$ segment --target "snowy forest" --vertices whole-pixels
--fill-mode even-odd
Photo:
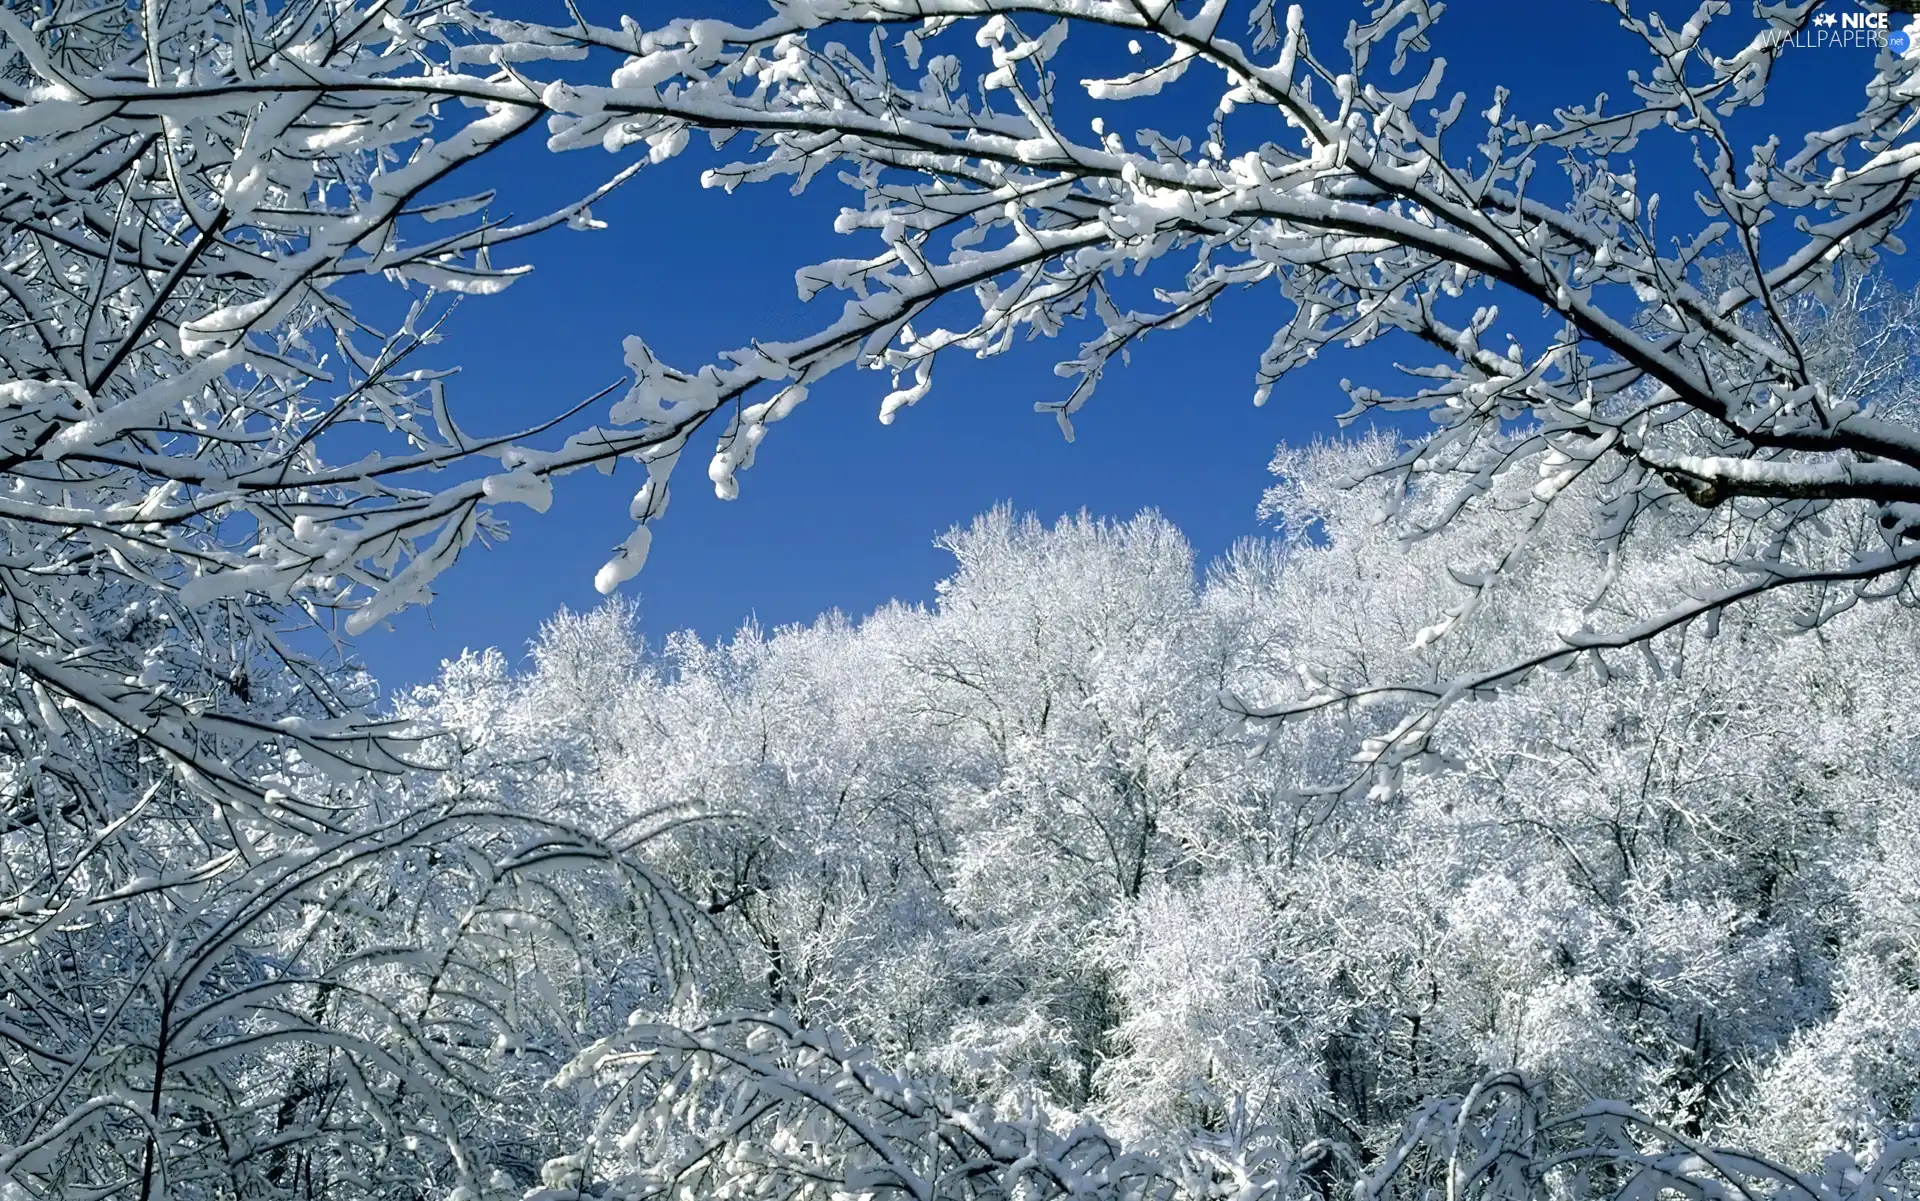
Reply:
[[[1912,1201],[1920,1187],[1920,293],[1899,255],[1920,167],[1920,26],[1898,5],[1707,0],[1671,21],[1633,0],[1602,4],[1638,65],[1606,96],[1520,111],[1499,81],[1449,74],[1443,4],[1405,0],[777,0],[763,11],[592,19],[575,3],[486,12],[462,0],[3,0],[0,55],[0,1201]],[[1278,447],[1244,538],[1211,562],[1157,512],[1041,521],[1004,504],[948,531],[934,599],[715,638],[645,624],[643,568],[689,451],[720,498],[843,378],[875,371],[881,423],[934,404],[935,363],[1052,338],[1061,349],[1044,434],[1102,420],[1095,388],[1236,305],[1267,324],[1241,397],[1170,397],[1152,419],[1200,421],[1215,403],[1305,404],[1291,383],[1323,356],[1350,363],[1343,433]],[[812,332],[762,331],[752,302],[713,316],[739,348],[676,368],[636,331],[621,382],[506,431],[469,429],[443,335],[538,263],[543,238],[590,237],[670,159],[702,156],[704,187],[835,190],[848,257],[791,265]],[[564,518],[556,478],[621,469],[637,486],[590,611],[558,610],[525,646],[470,650],[412,687],[374,680],[355,647],[462,579],[462,553]],[[502,147],[520,136],[605,165],[598,185],[532,218],[492,208]],[[1851,32],[1848,118],[1807,129],[1767,98],[1837,28]]]

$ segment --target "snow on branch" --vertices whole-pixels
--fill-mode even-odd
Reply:
[[[772,429],[844,366],[883,372],[882,421],[932,396],[940,354],[998,355],[1016,339],[1092,327],[1055,370],[1072,382],[1045,409],[1066,433],[1116,361],[1249,292],[1278,296],[1283,319],[1249,360],[1256,403],[1322,352],[1374,344],[1415,351],[1407,390],[1350,384],[1351,411],[1424,410],[1437,430],[1389,471],[1406,483],[1429,471],[1483,481],[1549,456],[1534,499],[1554,507],[1583,475],[1609,473],[1594,536],[1625,549],[1644,508],[1686,502],[1738,510],[1758,561],[1787,583],[1808,565],[1797,529],[1837,505],[1870,509],[1892,565],[1920,496],[1920,432],[1900,413],[1905,376],[1858,372],[1827,327],[1876,256],[1896,251],[1920,162],[1909,141],[1920,61],[1882,50],[1852,121],[1741,151],[1733,128],[1755,106],[1814,7],[1761,7],[1744,23],[1710,2],[1678,27],[1619,0],[1620,44],[1648,58],[1622,108],[1597,100],[1524,117],[1504,89],[1449,90],[1439,9],[1423,0],[1382,0],[1331,45],[1298,6],[1067,0],[799,0],[754,23],[540,24],[433,4],[222,12],[193,22],[157,7],[119,25],[77,0],[51,0],[46,12],[0,20],[18,66],[0,125],[7,389],[0,462],[13,486],[4,515],[19,547],[69,533],[39,592],[100,572],[183,610],[298,613],[357,633],[430,596],[437,578],[472,539],[502,534],[494,505],[547,506],[554,476],[628,457],[647,466],[632,533],[595,577],[606,592],[640,571],[690,439],[724,412],[706,469],[713,488],[731,497]],[[684,153],[696,131],[746,151],[707,170],[710,187],[838,178],[856,193],[835,224],[866,247],[795,273],[802,297],[844,296],[811,334],[754,339],[692,371],[661,363],[640,336],[627,340],[628,385],[601,427],[575,429],[564,405],[539,429],[475,439],[452,420],[444,379],[405,361],[436,338],[446,297],[499,292],[520,272],[492,264],[496,249],[558,225],[593,228],[590,204],[646,164]],[[549,147],[631,153],[594,195],[528,222],[493,217],[489,192],[447,198],[441,180],[544,121]],[[381,333],[353,313],[337,283],[378,275],[418,290],[407,318]],[[1697,143],[1694,174],[1665,181],[1623,167],[1625,154],[1652,137]],[[1126,106],[1173,88],[1191,104],[1192,130],[1126,129]],[[17,633],[57,658],[94,642],[50,616],[16,617]],[[186,668],[152,646],[151,664],[122,655],[103,676],[150,689]],[[343,463],[330,458],[345,432],[377,432],[399,444]],[[1701,213],[1661,218],[1661,197],[1684,187]],[[485,459],[499,467],[446,484],[431,470]],[[1118,33],[1136,48],[1122,70],[1097,60]],[[42,681],[59,706],[116,712]],[[1495,447],[1514,428],[1529,431],[1525,455]],[[615,61],[599,82],[580,74],[599,55]]]
[[[1071,383],[1042,405],[1066,434],[1116,360],[1246,294],[1277,299],[1279,316],[1265,349],[1248,348],[1254,402],[1266,403],[1298,368],[1334,350],[1369,347],[1403,356],[1404,387],[1347,381],[1348,420],[1386,411],[1426,412],[1435,430],[1377,473],[1408,493],[1439,479],[1455,500],[1428,528],[1481,515],[1499,482],[1531,475],[1522,504],[1586,515],[1569,528],[1614,555],[1630,557],[1647,513],[1680,504],[1724,512],[1731,526],[1714,608],[1768,589],[1851,579],[1857,597],[1904,589],[1920,479],[1920,433],[1911,411],[1912,303],[1875,283],[1878,258],[1899,251],[1920,162],[1913,139],[1920,57],[1880,48],[1851,121],[1742,146],[1767,87],[1820,6],[1702,4],[1679,25],[1626,0],[1614,0],[1620,50],[1650,64],[1627,75],[1625,103],[1603,97],[1526,115],[1503,86],[1448,78],[1440,7],[1421,0],[1380,0],[1336,42],[1314,37],[1302,6],[1067,0],[820,0],[782,5],[757,26],[686,20],[651,29],[545,31],[627,56],[603,86],[555,82],[542,88],[553,148],[646,146],[650,158],[681,152],[692,129],[748,150],[705,174],[710,187],[837,178],[856,193],[834,226],[872,249],[798,271],[803,299],[838,290],[846,299],[807,337],[750,341],[698,371],[670,370],[630,341],[636,385],[618,415],[676,430],[691,417],[732,407],[707,471],[718,494],[731,497],[769,434],[829,372],[849,365],[886,374],[881,421],[930,398],[941,354],[998,355],[1018,339],[1088,331],[1054,369]],[[1136,127],[1122,106],[1178,89],[1193,123],[1185,132]],[[1691,149],[1692,169],[1656,176],[1627,157],[1656,138]],[[608,588],[635,572],[651,536],[638,532],[599,577]],[[659,514],[678,441],[633,507],[642,523]],[[1868,523],[1841,568],[1821,530],[1864,515]],[[1643,619],[1552,648],[1546,655],[1667,626]],[[1282,718],[1299,707],[1282,700],[1247,707],[1253,717]],[[1386,733],[1388,746],[1418,746],[1424,724]],[[523,39],[532,27],[498,22],[496,36]],[[1127,35],[1125,69],[1101,61]],[[1178,420],[1170,397],[1150,419]]]

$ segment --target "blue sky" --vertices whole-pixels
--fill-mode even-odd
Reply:
[[[844,371],[770,434],[736,501],[719,502],[703,481],[705,450],[690,449],[646,570],[630,584],[650,636],[690,627],[713,639],[754,617],[768,626],[807,620],[833,607],[860,615],[893,597],[925,601],[948,566],[934,536],[1003,500],[1049,519],[1082,509],[1119,518],[1156,507],[1187,532],[1203,562],[1258,528],[1254,515],[1274,445],[1335,433],[1341,375],[1366,378],[1389,369],[1392,351],[1379,347],[1331,356],[1287,381],[1264,409],[1251,405],[1251,372],[1284,308],[1275,289],[1233,296],[1212,321],[1148,341],[1129,369],[1111,374],[1078,420],[1071,445],[1032,403],[1065,394],[1050,365],[1085,334],[1079,329],[988,361],[944,360],[932,396],[885,428],[875,418],[884,376]],[[792,284],[795,269],[851,250],[830,223],[851,192],[827,181],[794,198],[779,184],[727,194],[698,187],[697,171],[717,160],[699,140],[681,160],[647,170],[594,212],[610,229],[551,233],[527,250],[535,271],[500,296],[466,301],[432,361],[463,368],[449,388],[457,418],[474,433],[531,425],[622,378],[621,338],[638,332],[665,362],[689,369],[755,337],[783,337],[827,320],[836,295],[803,306]],[[506,506],[514,536],[490,549],[476,545],[440,582],[438,600],[360,638],[359,655],[391,689],[425,681],[464,647],[499,646],[515,658],[557,608],[595,605],[592,574],[632,527],[625,514],[641,473],[626,463],[610,478],[588,473],[562,480],[547,514]],[[1504,83],[1512,110],[1543,120],[1553,106],[1628,95],[1624,73],[1647,62],[1602,2],[1562,0],[1526,5],[1458,0],[1435,28],[1435,50],[1450,61],[1445,92],[1465,88],[1477,109]],[[1796,146],[1801,131],[1844,118],[1871,70],[1871,53],[1853,48],[1789,51],[1786,70],[1756,120]],[[529,138],[490,160],[468,188],[499,187],[503,204],[523,215],[583,192],[620,164],[598,150],[553,155]],[[1664,180],[1675,208],[1692,186],[1681,145],[1669,136],[1635,155]],[[1165,130],[1199,132],[1211,94],[1199,85],[1159,103],[1149,120]],[[700,11],[742,18],[756,11],[741,0],[676,0],[634,11],[643,25]],[[1308,6],[1317,45],[1332,47],[1358,3],[1336,0]],[[559,0],[521,0],[496,11],[563,21]],[[1677,21],[1694,5],[1667,5]]]

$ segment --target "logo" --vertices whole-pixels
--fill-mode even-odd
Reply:
[[[1866,9],[1862,3],[1852,12],[1821,11],[1813,14],[1808,23],[1790,34],[1783,31],[1774,38],[1774,45],[1814,49],[1856,49],[1875,51],[1885,48],[1900,58],[1920,51],[1920,23],[1910,22],[1906,30],[1894,30],[1889,11]]]

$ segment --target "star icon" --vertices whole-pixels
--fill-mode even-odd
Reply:
[[[1837,17],[1833,14],[1829,12],[1817,14],[1814,19],[1816,25],[1831,26],[1837,24]]]

